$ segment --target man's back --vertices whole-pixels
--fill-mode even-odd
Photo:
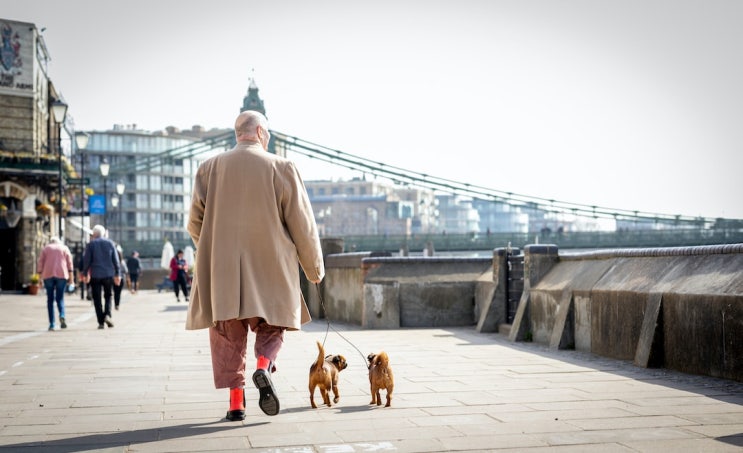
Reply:
[[[84,271],[90,271],[91,278],[109,278],[119,274],[119,268],[117,255],[114,244],[110,240],[100,237],[90,241],[86,248],[84,259]]]
[[[299,299],[297,256],[308,275],[318,279],[323,272],[322,255],[313,215],[302,181],[292,162],[264,151],[259,144],[238,144],[234,149],[206,161],[199,167],[195,183],[188,229],[196,245],[196,286],[191,303],[202,303],[207,312],[214,307],[220,309],[213,319],[228,319],[258,316],[278,318],[283,325],[299,327],[299,319],[287,318],[286,313],[273,313],[285,305],[286,299]],[[210,301],[217,298],[226,302],[213,306]]]

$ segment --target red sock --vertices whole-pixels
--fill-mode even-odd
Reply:
[[[257,369],[269,370],[270,363],[269,359],[262,355],[258,357],[257,364]]]
[[[230,388],[230,411],[235,410],[245,410],[244,401],[244,388]]]

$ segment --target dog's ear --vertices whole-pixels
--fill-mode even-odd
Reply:
[[[342,370],[347,368],[347,362],[343,356],[338,356],[338,364],[337,364],[339,369]]]
[[[376,355],[377,354],[371,353],[367,356],[367,359],[369,362],[370,363],[373,361]]]

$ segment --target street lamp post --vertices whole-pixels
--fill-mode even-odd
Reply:
[[[107,179],[110,169],[110,165],[104,157],[99,166],[100,172],[103,178],[104,188],[104,207],[103,222],[105,227],[106,222],[107,212],[108,211],[107,206],[108,202],[107,195],[107,186],[106,188]]]
[[[80,215],[81,233],[80,240],[81,246],[84,246],[84,212],[85,190],[85,162],[83,154],[83,151],[87,146],[89,139],[89,134],[82,132],[77,132],[75,135],[75,140],[81,163],[81,176],[80,180],[81,184],[81,198]]]
[[[62,228],[62,212],[63,206],[62,202],[63,194],[62,167],[62,156],[63,152],[61,144],[61,130],[66,116],[68,105],[58,98],[51,105],[52,112],[56,123],[60,126],[57,131],[58,170],[58,205],[57,209],[58,217],[58,235],[61,240],[63,235]]]
[[[89,134],[82,132],[77,132],[75,135],[75,140],[80,157],[81,167],[81,195],[80,218],[80,246],[81,254],[80,258],[82,261],[82,255],[85,249],[84,222],[85,183],[84,181],[85,173],[85,160],[82,152],[87,146],[89,138]],[[82,282],[78,282],[79,284],[81,295],[81,299],[85,299],[85,286]]]
[[[123,233],[122,204],[123,206],[123,195],[125,191],[125,184],[121,179],[116,185],[116,192],[119,196],[119,217],[118,221],[119,225],[118,224],[119,234],[119,243],[121,243],[124,236]]]
[[[112,196],[111,201],[112,208],[114,208],[114,211],[119,205],[119,197],[115,192]],[[110,236],[109,238],[113,240],[112,236],[111,238]]]

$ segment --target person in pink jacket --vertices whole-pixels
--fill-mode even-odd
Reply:
[[[301,292],[298,262],[310,282],[319,283],[325,274],[320,240],[311,205],[301,178],[292,161],[267,151],[270,138],[266,117],[256,111],[243,111],[235,122],[236,147],[204,161],[197,170],[187,228],[196,247],[195,271],[186,322],[186,330],[209,329],[215,388],[230,388],[230,408],[225,418],[232,421],[245,419],[245,395],[246,369],[247,337],[249,331],[255,334],[254,351],[257,363],[251,379],[259,391],[258,405],[265,414],[272,416],[279,413],[279,401],[271,377],[286,330],[298,330],[311,319]]]
[[[189,302],[188,281],[188,266],[186,261],[184,258],[184,253],[182,250],[178,250],[175,256],[171,259],[170,264],[171,273],[169,279],[173,282],[174,290],[177,302],[180,302],[179,293],[179,288],[183,292],[186,302]]]
[[[53,331],[55,326],[54,302],[56,302],[59,314],[60,327],[63,329],[67,327],[65,316],[64,295],[68,282],[72,284],[73,278],[73,266],[72,257],[68,247],[61,243],[60,239],[56,237],[52,237],[48,245],[42,249],[37,265],[38,271],[44,283],[47,299],[49,326],[48,330]]]

